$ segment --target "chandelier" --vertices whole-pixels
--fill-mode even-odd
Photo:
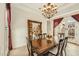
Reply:
[[[45,6],[44,4],[42,8],[38,8],[41,10],[43,16],[44,16],[49,19],[55,14],[57,13],[57,5],[49,3],[48,2]]]

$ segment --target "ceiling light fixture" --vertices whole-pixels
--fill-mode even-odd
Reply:
[[[38,8],[41,10],[43,16],[44,16],[49,19],[55,14],[57,13],[57,5],[49,3],[48,2],[45,6],[44,4],[42,8]]]

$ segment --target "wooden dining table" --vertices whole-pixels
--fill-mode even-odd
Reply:
[[[44,39],[41,39],[37,40],[32,40],[32,46],[36,49],[34,50],[38,55],[42,55],[49,51],[49,49],[53,48],[55,45],[54,40],[48,40]]]

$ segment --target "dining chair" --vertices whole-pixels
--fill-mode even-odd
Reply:
[[[35,50],[36,48],[32,46],[32,40],[28,39],[30,38],[25,38],[27,39],[27,47],[29,54],[29,56],[36,56],[37,54],[36,55]]]
[[[30,57],[32,54],[32,52],[31,47],[32,49],[31,41],[27,36],[26,39],[27,43],[26,41],[27,44],[28,54]]]
[[[64,54],[65,53],[65,56],[66,56],[66,46],[67,46],[67,40],[68,40],[68,37],[65,37],[65,39],[61,39],[59,40],[59,44],[57,46],[58,49],[57,49],[57,53],[52,53],[53,50],[51,51],[49,50],[49,52],[48,53],[49,55],[53,55],[53,56],[63,56]],[[55,49],[53,48],[53,49]],[[63,52],[65,52],[63,53]]]
[[[42,39],[45,39],[47,35],[48,34],[44,33],[42,35]]]

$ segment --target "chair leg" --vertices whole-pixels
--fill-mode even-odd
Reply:
[[[51,52],[47,52],[49,53],[55,56],[57,55]]]

